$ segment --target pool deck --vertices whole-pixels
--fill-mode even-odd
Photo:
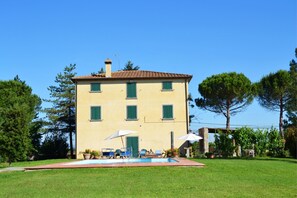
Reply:
[[[190,167],[204,167],[204,164],[200,163],[184,158],[172,158],[177,161],[176,163],[164,162],[141,163],[123,163],[103,164],[93,164],[73,165],[69,165],[69,162],[58,163],[39,166],[29,167],[24,167],[25,171],[32,170],[56,169],[64,169],[85,168],[113,168],[134,167],[144,167],[169,166]]]

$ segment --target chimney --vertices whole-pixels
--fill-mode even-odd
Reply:
[[[105,72],[105,77],[111,77],[111,66],[112,62],[108,57],[105,61],[105,68],[106,74]]]

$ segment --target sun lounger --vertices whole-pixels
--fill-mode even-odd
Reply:
[[[160,150],[156,150],[155,153],[156,157],[162,157],[162,151]]]
[[[139,151],[139,156],[140,158],[144,157],[147,153],[147,150],[145,149],[141,149],[140,153]]]
[[[102,151],[102,156],[105,157],[110,158],[114,158],[115,154],[115,153],[112,148],[103,148]]]

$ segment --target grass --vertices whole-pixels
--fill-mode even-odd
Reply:
[[[62,162],[67,162],[71,160],[68,159],[54,159],[50,160],[46,160],[32,161],[17,162],[13,162],[11,165],[11,167],[26,167],[42,165],[57,163]],[[0,169],[3,168],[9,167],[9,164],[7,163],[0,163]]]
[[[183,167],[150,167],[128,168],[75,169],[35,171],[23,172],[8,172],[0,173],[0,187],[1,185],[0,197],[297,197],[297,160],[289,159],[268,159],[255,159],[251,160],[241,159],[200,159],[196,161],[206,164],[205,168]]]

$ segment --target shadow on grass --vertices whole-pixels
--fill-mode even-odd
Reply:
[[[215,158],[211,159],[205,158],[203,159],[212,160],[250,160],[267,161],[278,161],[290,163],[297,163],[297,159],[291,158],[280,158],[264,157],[257,157],[253,158],[249,157],[234,157],[230,158]],[[193,158],[198,160],[200,159],[198,158]]]

